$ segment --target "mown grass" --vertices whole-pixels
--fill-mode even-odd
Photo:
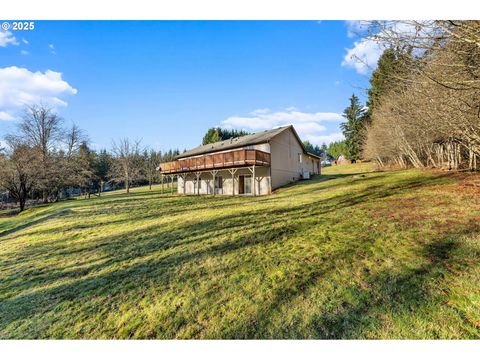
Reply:
[[[131,195],[116,193],[90,199],[80,199],[28,210],[20,215],[0,219],[0,338],[397,338],[480,338],[480,200],[478,194],[461,187],[456,178],[445,174],[415,171],[374,172],[369,163],[326,168],[322,176],[281,189],[271,196],[254,198],[234,197],[181,197],[162,193],[160,187],[135,189]]]

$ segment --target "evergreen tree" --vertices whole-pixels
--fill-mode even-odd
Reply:
[[[317,145],[314,146],[310,141],[307,140],[302,142],[306,151],[310,153],[314,154],[318,156],[321,156],[321,150],[319,146]]]
[[[370,123],[372,114],[375,108],[379,106],[382,96],[387,93],[393,88],[402,83],[401,79],[405,79],[410,72],[410,65],[412,64],[413,58],[410,53],[410,51],[395,50],[394,48],[388,48],[383,53],[379,59],[377,64],[377,68],[374,70],[370,79],[370,88],[368,92],[368,98],[366,105],[368,109],[365,115],[366,117],[365,123]]]
[[[325,159],[327,157],[328,153],[328,148],[326,144],[327,143],[323,143],[320,150],[321,156]]]
[[[231,130],[227,129],[223,129],[219,127],[215,127],[207,130],[207,131],[202,140],[202,144],[204,145],[216,142],[221,141],[227,140],[231,138],[248,135],[251,134],[243,130],[237,130],[233,129]]]
[[[91,191],[97,187],[96,184],[97,180],[94,169],[94,166],[96,158],[96,153],[90,149],[84,140],[79,147],[78,153],[75,158],[76,167],[76,171],[74,173],[74,184],[85,190],[90,198]]]
[[[357,161],[360,157],[361,147],[363,140],[364,120],[365,110],[361,104],[357,96],[353,94],[350,99],[350,104],[344,111],[343,116],[347,121],[339,124],[346,139],[345,141],[347,149],[347,154],[343,154],[353,161]]]
[[[99,181],[100,192],[103,192],[103,184],[109,180],[108,178],[112,162],[112,156],[104,149],[99,152],[96,157],[93,166],[94,171],[95,175]]]
[[[337,159],[341,155],[347,156],[348,152],[348,148],[345,139],[341,141],[329,143],[331,144],[328,147],[327,153],[335,159]]]

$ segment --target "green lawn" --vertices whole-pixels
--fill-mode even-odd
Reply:
[[[0,217],[0,338],[416,338],[480,338],[480,193],[472,187],[463,186],[462,177],[421,171],[375,172],[369,163],[326,168],[322,176],[286,187],[269,196],[255,198],[235,197],[185,197],[162,194],[160,187],[134,189],[130,195],[117,192],[90,199],[79,199],[28,210],[19,216]]]

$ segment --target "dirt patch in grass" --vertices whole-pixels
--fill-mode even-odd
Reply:
[[[429,170],[431,173],[445,177],[453,180],[455,182],[448,186],[444,186],[438,187],[445,192],[454,191],[460,195],[465,194],[472,194],[476,195],[480,194],[480,173],[476,172],[476,173],[468,171],[452,171],[450,172],[438,170]]]

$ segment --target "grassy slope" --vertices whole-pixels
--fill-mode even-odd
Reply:
[[[137,189],[129,196],[117,193],[88,200],[74,200],[27,211],[19,216],[0,219],[0,338],[480,338],[480,265],[480,195],[461,187],[454,177],[418,171],[372,172],[368,164],[327,168],[323,176],[282,189],[271,196],[255,198],[229,197],[179,197],[163,195],[160,190]]]

